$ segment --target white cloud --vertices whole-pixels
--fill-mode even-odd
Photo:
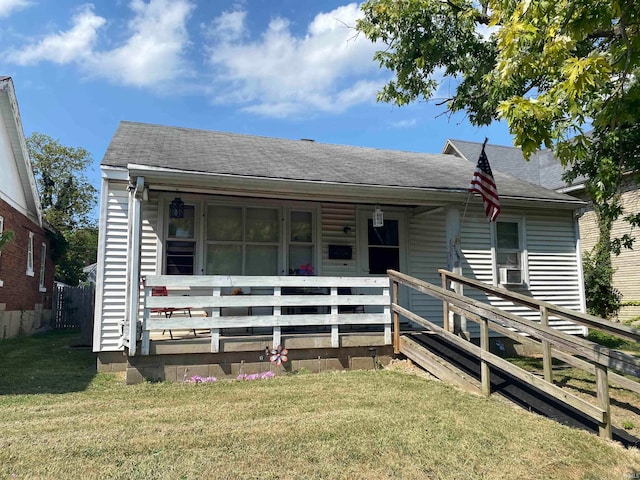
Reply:
[[[0,17],[6,17],[15,11],[24,8],[28,7],[32,2],[25,0],[0,0]]]
[[[217,92],[215,100],[220,103],[240,104],[246,110],[268,116],[285,116],[312,111],[340,112],[358,103],[375,101],[375,94],[383,82],[379,80],[379,69],[372,59],[377,46],[351,28],[361,14],[358,4],[353,3],[317,15],[310,24],[304,37],[296,37],[291,32],[289,21],[283,18],[273,18],[267,29],[258,40],[252,41],[246,39],[244,22],[246,17],[246,12],[226,13],[214,21],[212,30],[219,33],[216,44],[209,45],[209,57],[217,76],[212,89]],[[220,31],[223,20],[231,18],[243,21]]]
[[[85,65],[94,73],[127,84],[138,86],[157,86],[158,83],[174,79],[188,72],[189,68],[184,57],[189,41],[186,22],[194,6],[187,0],[150,0],[148,4],[141,0],[131,0],[130,7],[134,13],[134,17],[129,24],[129,37],[121,46],[108,51],[96,52]]]
[[[208,35],[217,41],[224,43],[232,42],[240,39],[245,35],[246,31],[245,23],[246,13],[245,11],[233,11],[229,12],[225,12],[214,20],[208,32]]]
[[[189,44],[186,22],[194,6],[189,0],[131,0],[129,6],[133,13],[126,32],[127,37],[120,45],[110,50],[100,50],[96,48],[99,30],[107,23],[106,19],[93,13],[93,5],[83,5],[71,21],[72,25],[69,30],[47,36],[36,42],[19,49],[6,52],[8,60],[21,65],[29,65],[44,61],[48,61],[61,64],[76,63],[87,75],[104,77],[114,81],[136,86],[151,86],[159,88],[161,83],[174,79],[188,72],[188,66],[184,56]]]
[[[390,126],[394,128],[409,128],[414,126],[417,124],[417,120],[415,118],[413,119],[401,120],[396,122],[392,122],[391,121]]]
[[[20,65],[32,65],[44,60],[62,64],[78,61],[89,56],[97,38],[98,30],[105,24],[106,20],[94,14],[91,5],[83,5],[72,18],[72,26],[70,30],[46,36],[38,42],[27,46],[20,50],[12,50],[7,53],[7,60]]]

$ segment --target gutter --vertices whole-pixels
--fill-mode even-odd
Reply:
[[[401,205],[437,205],[467,202],[468,192],[463,188],[414,187],[345,183],[246,176],[205,172],[196,172],[135,164],[128,164],[126,169],[103,165],[103,176],[116,180],[122,180],[126,171],[131,178],[143,176],[150,189],[175,192],[177,184],[181,192],[239,195],[268,198],[282,198],[288,196],[297,199],[306,199],[318,201],[350,201],[364,203],[383,203]],[[587,204],[579,199],[549,199],[532,197],[501,195],[501,202],[505,205],[535,204],[543,208],[559,208],[576,210]]]

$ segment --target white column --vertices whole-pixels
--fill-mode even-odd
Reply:
[[[141,202],[144,186],[144,177],[137,177],[135,187],[130,193],[130,206],[128,214],[129,230],[127,261],[127,290],[126,294],[127,316],[129,327],[129,356],[134,356],[136,352],[137,330],[139,311],[140,279],[140,252],[142,223],[141,214]]]

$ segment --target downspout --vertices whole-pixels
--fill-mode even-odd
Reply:
[[[137,177],[135,188],[130,191],[130,206],[128,218],[130,227],[129,246],[127,257],[127,304],[126,312],[129,329],[129,337],[128,356],[135,356],[137,348],[140,289],[140,278],[141,232],[142,228],[141,213],[141,204],[144,188],[144,177]]]

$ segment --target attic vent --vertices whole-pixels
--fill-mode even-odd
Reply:
[[[301,138],[301,141],[310,142],[315,142],[315,140],[313,139],[305,138]]]

